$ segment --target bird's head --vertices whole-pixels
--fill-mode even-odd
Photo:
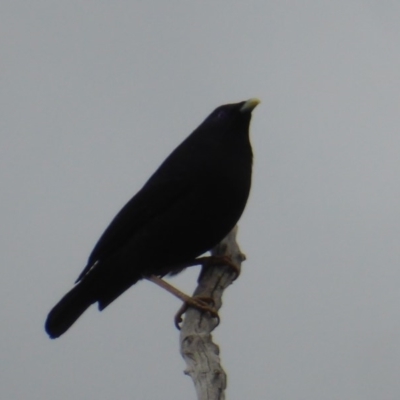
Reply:
[[[248,129],[251,117],[251,114],[254,109],[260,102],[260,100],[253,98],[248,100],[237,103],[223,105],[216,108],[204,121],[202,125],[203,127],[208,129],[212,128],[221,132],[236,130]]]

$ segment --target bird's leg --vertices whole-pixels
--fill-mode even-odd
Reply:
[[[190,306],[204,312],[208,312],[214,318],[218,320],[217,325],[220,319],[217,311],[210,306],[210,304],[214,305],[213,299],[209,297],[199,296],[190,297],[154,274],[146,278],[146,279],[156,284],[183,301],[183,304],[176,314],[174,319],[176,328],[180,330],[180,324],[182,321],[182,316]],[[205,268],[208,268],[213,266],[222,265],[228,266],[235,274],[233,280],[236,280],[240,274],[240,269],[232,260],[230,256],[224,255],[219,256],[213,255],[212,256],[208,256],[197,258],[190,262],[186,263],[181,266],[184,268],[197,265],[200,265]],[[201,278],[201,274],[199,278]]]
[[[150,275],[152,276],[146,277],[146,279],[156,284],[184,302],[184,303],[178,312],[175,317],[175,326],[180,329],[179,325],[182,320],[182,316],[186,311],[189,307],[193,307],[201,311],[210,313],[212,317],[217,318],[219,323],[219,317],[217,311],[208,305],[210,303],[214,304],[214,302],[211,298],[199,296],[191,297],[184,293],[179,290],[162,279],[154,275]]]
[[[178,289],[171,285],[167,282],[155,275],[151,275],[151,276],[145,278],[148,280],[154,283],[167,291],[172,294],[176,297],[184,302],[190,301],[191,297]]]
[[[219,316],[215,309],[210,309],[210,307],[206,304],[210,303],[214,304],[214,300],[209,297],[200,296],[192,297],[187,296],[189,300],[184,300],[183,304],[176,314],[174,319],[176,328],[180,330],[180,324],[182,321],[182,316],[187,310],[191,306],[192,306],[202,311],[210,312],[211,315],[217,319],[217,325],[219,324],[220,320]],[[235,274],[232,281],[236,280],[240,274],[240,270],[238,266],[233,262],[230,256],[224,255],[219,256],[214,255],[197,258],[191,262],[185,264],[184,267],[188,267],[193,266],[200,265],[205,268],[206,268],[218,265],[224,265],[229,267]],[[203,269],[198,279],[200,282],[203,272],[204,274],[204,269]],[[197,304],[192,304],[193,300],[195,300]]]

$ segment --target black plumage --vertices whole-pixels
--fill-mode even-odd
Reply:
[[[252,151],[249,139],[249,127],[252,111],[260,101],[251,99],[245,102],[220,106],[211,113],[195,131],[172,152],[142,188],[119,212],[100,238],[89,257],[87,265],[79,277],[74,288],[64,296],[48,315],[45,328],[52,339],[63,334],[90,305],[97,302],[101,311],[140,279],[154,275],[163,276],[169,273],[177,273],[187,264],[219,243],[235,225],[243,212],[251,187]]]

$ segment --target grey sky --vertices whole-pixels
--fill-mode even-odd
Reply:
[[[190,379],[184,375],[173,318],[179,302],[150,283],[140,282],[101,314],[93,306],[66,335],[55,341],[48,339],[42,327],[48,311],[71,286],[85,264],[93,245],[113,216],[140,187],[168,153],[218,105],[258,96],[263,102],[254,112],[251,135],[255,156],[253,188],[247,209],[240,223],[240,245],[248,257],[241,278],[225,293],[221,324],[215,334],[229,378],[227,399],[332,400],[397,400],[400,392],[400,182],[400,72],[400,3],[393,1],[262,1],[230,2],[226,1],[36,2],[5,0],[0,7],[1,132],[0,137],[1,224],[0,335],[0,393],[2,399],[195,399],[195,392]],[[193,290],[198,271],[194,268],[171,281],[189,293]]]

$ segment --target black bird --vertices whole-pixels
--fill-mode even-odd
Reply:
[[[250,192],[252,165],[252,151],[249,139],[249,128],[252,110],[258,105],[259,100],[251,99],[240,103],[223,105],[215,109],[192,134],[175,149],[150,178],[143,187],[119,212],[100,238],[89,257],[87,265],[78,278],[73,289],[64,296],[48,315],[44,328],[52,339],[64,334],[91,304],[97,302],[101,311],[136,282],[152,275],[161,276],[177,273],[222,240],[236,224],[245,207]]]

